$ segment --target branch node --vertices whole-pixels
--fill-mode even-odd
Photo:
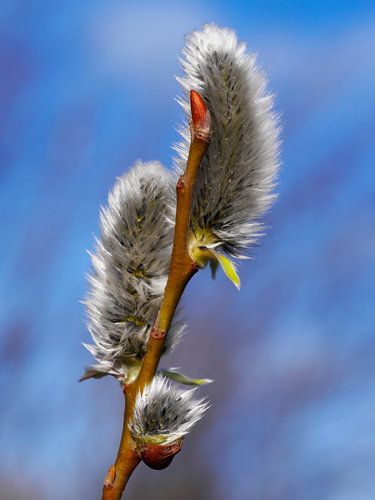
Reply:
[[[104,487],[108,487],[112,485],[115,480],[116,476],[116,468],[114,464],[111,464],[109,468],[105,478],[104,485]]]
[[[178,181],[176,185],[176,190],[179,191],[185,188],[185,183],[182,177],[183,176],[181,176]]]
[[[152,328],[151,332],[151,336],[156,339],[162,339],[166,336],[166,332],[165,330],[161,330],[157,328]]]

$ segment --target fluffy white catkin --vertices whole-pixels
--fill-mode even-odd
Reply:
[[[110,374],[123,381],[129,370],[142,359],[150,331],[159,309],[168,273],[173,236],[174,202],[174,184],[172,176],[159,162],[142,163],[138,162],[129,172],[118,178],[112,191],[109,195],[107,207],[101,210],[100,222],[101,238],[97,243],[96,252],[91,256],[94,270],[89,277],[90,289],[85,301],[88,319],[88,325],[94,344],[85,346],[96,359],[98,363],[88,368],[82,379]],[[181,334],[181,327],[173,324],[166,341],[166,349],[170,348]]]
[[[186,123],[181,131],[182,141],[175,146],[179,156],[175,160],[177,172],[182,173],[186,162],[190,140],[190,133],[188,123],[190,116],[188,94],[189,90],[196,90],[202,95],[211,114],[212,126],[212,139],[200,168],[194,194],[193,219],[193,228],[210,234],[209,243],[217,244],[230,255],[240,257],[244,250],[255,243],[261,231],[260,218],[273,202],[275,196],[272,192],[278,168],[279,129],[276,117],[272,109],[274,99],[266,92],[266,80],[262,72],[257,68],[255,55],[247,52],[245,44],[237,42],[236,33],[210,24],[203,27],[202,31],[196,31],[187,36],[181,64],[185,74],[179,80],[185,94],[180,100],[186,116]]]
[[[138,394],[136,399],[132,421],[130,422],[129,427],[133,437],[138,443],[146,442],[168,445],[182,439],[191,429],[196,422],[201,419],[209,405],[203,399],[197,400],[193,399],[193,395],[196,389],[184,390],[171,385],[169,381],[159,375],[155,376],[150,385],[146,386],[143,392]]]

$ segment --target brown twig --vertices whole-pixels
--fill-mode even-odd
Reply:
[[[135,381],[124,388],[125,402],[125,411],[122,436],[115,464],[110,466],[104,482],[102,500],[119,500],[130,476],[140,461],[136,448],[128,427],[132,414],[137,393],[150,383],[156,372],[163,349],[164,342],[178,303],[187,284],[198,269],[197,265],[191,258],[188,251],[188,239],[190,228],[191,209],[194,185],[201,161],[208,147],[211,126],[210,121],[210,115],[200,95],[195,91],[191,91],[190,98],[192,116],[191,127],[191,142],[185,172],[179,179],[176,186],[177,200],[174,240],[169,274],[161,306],[150,336],[140,372]]]

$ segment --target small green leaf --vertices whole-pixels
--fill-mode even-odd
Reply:
[[[240,279],[237,273],[235,264],[227,257],[218,253],[214,248],[207,249],[211,255],[210,263],[211,267],[211,271],[213,272],[213,267],[212,262],[216,263],[215,271],[216,273],[217,263],[220,264],[224,272],[231,282],[236,286],[239,291],[240,287]],[[214,273],[213,276],[214,278]]]
[[[177,373],[179,372],[174,371],[174,369],[169,369],[171,370],[161,370],[161,374],[166,377],[172,380],[182,384],[186,385],[199,386],[214,382],[210,379],[198,379],[200,378],[194,379],[189,377],[183,374]]]
[[[217,255],[217,257],[221,266],[223,270],[226,275],[230,280],[237,288],[239,291],[240,287],[240,279],[237,273],[235,265],[228,257],[221,255]]]

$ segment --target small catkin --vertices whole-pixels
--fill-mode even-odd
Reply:
[[[158,374],[147,387],[138,395],[136,399],[133,417],[129,427],[133,437],[140,446],[144,443],[167,445],[174,443],[183,439],[197,421],[201,419],[209,405],[202,399],[196,400],[192,397],[196,389],[184,390],[170,384],[168,380]]]

